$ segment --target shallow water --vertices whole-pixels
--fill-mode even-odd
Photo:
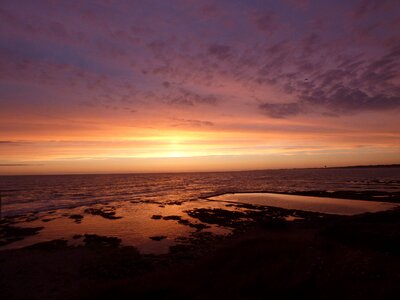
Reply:
[[[274,170],[242,172],[200,173],[161,174],[131,174],[97,175],[34,176],[0,176],[0,189],[3,205],[2,209],[3,215],[14,215],[28,212],[84,206],[96,203],[127,201],[148,201],[170,202],[175,201],[182,202],[217,193],[234,192],[249,192],[260,191],[277,192],[323,190],[339,191],[343,190],[400,192],[400,168],[360,168],[358,169],[310,169]]]
[[[371,212],[383,211],[400,207],[400,205],[392,203],[371,201],[354,200],[323,197],[304,196],[268,193],[230,193],[208,198],[209,200],[239,203],[277,207],[288,209],[323,213],[325,214],[348,215],[353,215]]]
[[[70,209],[63,209],[24,216],[13,220],[17,221],[17,226],[28,227],[45,227],[38,234],[26,237],[22,240],[0,247],[0,250],[22,248],[39,242],[57,239],[65,239],[69,241],[69,245],[82,245],[82,238],[74,239],[74,236],[88,234],[117,237],[122,239],[122,245],[128,246],[134,246],[139,249],[141,253],[167,253],[171,245],[176,244],[176,239],[187,237],[196,232],[196,229],[173,220],[153,219],[152,215],[159,215],[163,217],[172,216],[178,216],[195,224],[202,223],[187,215],[185,211],[196,208],[221,208],[231,210],[235,209],[222,203],[200,200],[187,202],[180,205],[160,205],[156,203],[137,203],[123,202],[111,203],[106,206],[115,208],[115,215],[119,219],[109,219],[96,215],[91,215],[84,212],[87,207],[81,207]],[[210,227],[201,231],[220,235],[230,234],[231,229],[210,224],[206,224]],[[69,216],[78,214],[84,217],[81,222],[77,222]],[[166,236],[160,241],[155,241],[149,238],[153,236]],[[91,208],[104,208],[104,205],[95,205]]]
[[[131,245],[137,247],[141,253],[167,253],[170,246],[192,237],[199,233],[208,233],[216,235],[226,235],[231,233],[233,229],[229,224],[206,223],[191,217],[188,211],[195,209],[222,209],[226,211],[244,212],[248,209],[232,203],[237,202],[325,213],[342,214],[353,214],[392,208],[391,204],[365,201],[269,194],[236,194],[240,192],[268,191],[273,192],[309,191],[315,190],[326,191],[364,191],[400,192],[400,168],[360,169],[310,169],[212,173],[152,174],[83,175],[49,176],[0,176],[0,189],[3,201],[2,212],[12,226],[27,227],[45,227],[36,234],[0,247],[1,250],[25,247],[39,242],[57,239],[66,239],[70,245],[81,245],[83,241],[82,235],[89,234],[119,237],[122,241],[122,245]],[[122,218],[110,219],[86,212],[87,208],[111,209],[116,216]],[[301,221],[304,216],[291,212],[281,212],[279,216],[288,221]],[[74,220],[70,215],[82,215],[81,221]],[[220,196],[203,199],[210,195],[231,193]],[[163,219],[174,215],[175,219]],[[268,215],[268,209],[261,212]],[[277,216],[271,211],[271,217]],[[158,214],[161,218],[152,218]],[[163,237],[158,240],[151,237]],[[199,229],[198,226],[208,227]]]

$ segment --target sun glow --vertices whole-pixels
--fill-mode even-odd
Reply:
[[[186,154],[182,152],[175,151],[170,153],[169,154],[167,157],[175,158],[188,157],[188,155],[186,155]]]

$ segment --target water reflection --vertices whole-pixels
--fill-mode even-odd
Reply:
[[[123,245],[135,246],[141,253],[167,253],[170,246],[175,244],[177,239],[190,236],[200,230],[195,226],[202,223],[188,215],[186,211],[198,208],[215,209],[213,208],[235,209],[228,208],[222,203],[200,200],[198,201],[190,201],[180,204],[164,204],[145,202],[118,202],[105,205],[93,205],[89,207],[80,207],[26,215],[17,217],[11,219],[13,224],[22,227],[44,227],[38,234],[25,237],[21,240],[13,242],[1,247],[0,250],[20,248],[44,241],[48,241],[62,238],[68,240],[69,245],[77,246],[82,244],[82,238],[86,234],[94,234],[102,236],[111,236],[120,238]],[[201,227],[202,232],[210,232],[217,235],[225,235],[230,233],[231,229],[211,224]],[[93,210],[110,212],[111,207],[117,218],[110,218],[102,214],[91,214]],[[151,238],[160,236],[166,237],[162,239]],[[161,216],[155,219],[154,216]]]
[[[276,207],[288,209],[298,210],[341,215],[353,215],[370,212],[375,212],[387,210],[399,207],[399,205],[394,203],[370,201],[328,198],[282,194],[266,193],[230,193],[208,198],[210,200],[216,201],[235,202],[256,205],[260,205]]]

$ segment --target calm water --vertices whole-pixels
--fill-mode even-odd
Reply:
[[[274,170],[242,172],[208,173],[153,174],[84,175],[46,176],[0,176],[0,188],[3,201],[3,215],[14,215],[28,212],[85,206],[96,203],[133,201],[184,202],[214,193],[264,191],[277,192],[318,190],[329,190],[333,191],[344,190],[373,190],[394,192],[400,190],[400,168],[362,168],[358,169],[308,169],[286,170]]]
[[[328,214],[347,215],[354,215],[369,212],[375,212],[388,210],[399,207],[399,204],[383,202],[371,201],[354,200],[331,198],[326,198],[306,196],[279,194],[269,193],[230,193],[208,198],[208,199],[216,201],[240,203],[265,206],[278,207],[286,209],[316,212]]]

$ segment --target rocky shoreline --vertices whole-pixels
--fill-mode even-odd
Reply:
[[[135,247],[123,245],[118,237],[89,234],[77,234],[73,238],[81,242],[77,245],[70,245],[69,241],[61,238],[37,243],[24,248],[0,251],[0,263],[3,275],[0,280],[2,299],[26,299],[29,290],[29,299],[91,299],[128,298],[151,299],[181,299],[189,297],[196,299],[258,299],[267,297],[280,298],[306,297],[311,299],[360,298],[370,299],[378,296],[383,298],[399,290],[397,282],[400,276],[400,209],[352,216],[339,216],[244,204],[229,203],[225,208],[196,208],[185,211],[187,217],[176,215],[151,215],[154,222],[168,221],[194,229],[190,235],[177,238],[166,254],[142,254]],[[40,232],[40,227],[21,228],[10,219],[3,219],[0,230],[2,240],[21,238]],[[72,222],[83,221],[89,214],[115,223],[120,216],[110,205],[103,209],[87,211],[80,217],[65,216]],[[205,231],[207,227],[217,226],[231,228],[231,235],[220,235]],[[155,243],[162,243],[166,237],[161,234],[147,237]]]

